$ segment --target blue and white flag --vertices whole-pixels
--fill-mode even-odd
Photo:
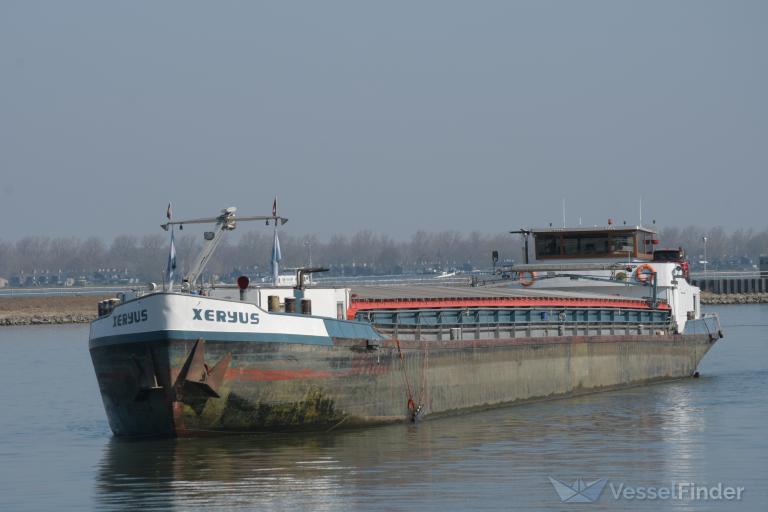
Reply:
[[[272,253],[272,262],[273,284],[277,286],[278,279],[279,267],[279,263],[282,259],[281,251],[278,237],[277,228],[274,231],[274,239]]]
[[[171,233],[171,239],[166,274],[166,281],[168,284],[168,292],[172,291],[173,287],[173,280],[174,272],[176,268],[176,253],[174,239],[174,232],[172,228]]]

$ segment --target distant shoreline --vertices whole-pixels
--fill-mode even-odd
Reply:
[[[89,323],[97,318],[97,303],[107,297],[97,296],[85,296],[69,295],[67,296],[52,296],[0,297],[0,326],[48,325]],[[701,303],[705,305],[723,305],[768,303],[768,293],[718,295],[704,292],[701,296]]]
[[[97,303],[105,297],[97,296],[72,296],[24,296],[0,297],[0,326],[48,325],[57,324],[68,324],[89,323],[97,318]]]

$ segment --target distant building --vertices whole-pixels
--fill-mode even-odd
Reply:
[[[7,287],[9,283],[7,279],[0,277],[0,288],[4,288]]]

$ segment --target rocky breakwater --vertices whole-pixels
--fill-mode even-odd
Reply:
[[[746,293],[724,294],[716,294],[705,292],[701,292],[701,303],[707,305],[745,304],[762,303],[768,303],[768,293]]]
[[[6,315],[0,316],[0,326],[38,325],[55,324],[88,323],[96,319],[96,315],[84,315],[80,314],[70,315],[58,315],[42,314],[40,315]]]
[[[97,303],[105,297],[87,296],[52,296],[50,297],[0,297],[0,326],[41,325],[56,324],[88,323],[97,318]]]

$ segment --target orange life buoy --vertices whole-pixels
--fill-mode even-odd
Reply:
[[[518,278],[522,286],[527,287],[533,285],[535,281],[537,276],[537,272],[518,272]],[[530,277],[529,279],[524,279],[524,277],[527,273]]]
[[[638,266],[635,271],[635,279],[640,282],[643,283],[647,281],[650,275],[656,272],[653,266],[647,263],[645,263]]]

